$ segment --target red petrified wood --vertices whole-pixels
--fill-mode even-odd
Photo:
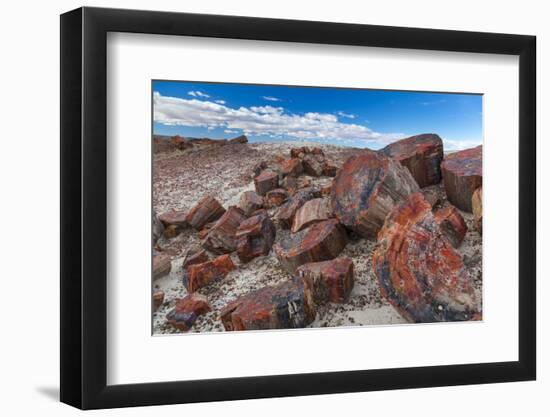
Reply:
[[[183,228],[187,226],[187,219],[186,221],[187,212],[179,210],[171,210],[164,213],[159,216],[159,220],[162,222],[165,227],[172,225]]]
[[[239,226],[246,218],[242,210],[232,205],[224,214],[211,228],[208,233],[202,244],[205,248],[217,254],[221,254],[233,252],[236,248],[237,243],[235,237],[235,232]]]
[[[330,205],[330,200],[321,198],[317,198],[305,202],[297,211],[295,215],[291,231],[295,233],[315,223],[333,218]]]
[[[317,306],[327,302],[342,303],[347,300],[354,286],[354,272],[352,259],[346,258],[341,258],[328,261],[305,264],[297,268],[296,275],[302,279],[307,290],[311,291],[314,302]]]
[[[304,286],[301,280],[293,279],[274,286],[270,286],[254,291],[231,302],[221,310],[220,315],[225,331],[301,328],[305,327],[314,320],[316,313],[315,306],[312,299],[304,290]]]
[[[313,225],[308,228],[290,236],[274,245],[274,251],[282,267],[290,273],[294,273],[295,269],[299,266],[309,262],[315,262],[333,259],[343,250],[347,243],[347,238],[345,230],[336,219],[330,219]]]
[[[189,293],[194,292],[203,287],[213,282],[223,278],[236,267],[235,266],[229,255],[222,255],[212,260],[202,263],[189,266],[183,276],[183,283]]]
[[[163,253],[153,252],[153,279],[157,279],[168,274],[171,270],[171,261],[169,256]]]
[[[411,322],[426,322],[475,320],[480,318],[474,292],[467,272],[464,267],[461,256],[442,235],[441,231],[435,220],[430,205],[420,193],[415,193],[393,209],[378,235],[379,245],[375,251],[373,258],[374,267],[382,293],[404,318]]]
[[[277,214],[276,218],[279,224],[283,228],[288,229],[292,226],[296,212],[304,203],[314,197],[313,192],[309,189],[305,189],[296,192],[291,199],[280,208]]]
[[[282,205],[288,198],[288,192],[284,189],[278,188],[267,192],[265,199],[265,205],[269,208],[277,207]]]
[[[445,159],[441,165],[442,174],[448,200],[454,205],[460,209],[467,212],[472,212],[472,196],[475,190],[482,185],[482,146],[480,146],[462,151],[453,153],[446,155]]]
[[[310,153],[312,154],[307,154],[303,157],[302,161],[303,169],[308,175],[318,177],[323,175],[323,169],[325,162],[324,155],[320,154],[314,154]]]
[[[482,187],[478,187],[475,191],[472,196],[472,208],[474,219],[474,229],[478,231],[482,235],[482,221],[483,217],[482,210]]]
[[[211,196],[205,196],[189,211],[186,217],[186,220],[194,229],[199,230],[208,223],[216,220],[222,216],[225,212],[225,210],[221,204],[217,200]]]
[[[246,216],[250,216],[253,212],[263,207],[264,203],[263,198],[253,191],[246,191],[241,194],[239,202],[239,208],[243,211]]]
[[[435,134],[422,134],[391,143],[379,151],[384,155],[397,160],[410,171],[412,175],[420,187],[424,187],[440,183],[441,179],[441,172],[440,165],[443,158],[443,144],[441,138]]]
[[[235,236],[237,240],[237,253],[239,258],[242,262],[246,263],[259,256],[267,255],[270,251],[276,236],[276,229],[272,221],[265,212],[254,216],[242,222],[238,228]]]
[[[399,163],[376,152],[366,150],[349,158],[344,164],[333,181],[331,195],[332,211],[342,224],[364,237],[374,237],[382,226],[387,215],[399,200],[420,189],[408,170]]]
[[[182,299],[178,299],[176,302],[175,308],[168,313],[166,317],[168,323],[182,331],[189,331],[199,316],[212,310],[211,309],[206,297],[197,293],[193,293],[188,295]]]
[[[255,190],[259,195],[263,196],[269,191],[278,187],[278,175],[276,172],[269,170],[263,170],[254,180]]]
[[[298,158],[292,158],[290,159],[286,159],[280,162],[279,166],[279,170],[282,176],[297,176],[301,174],[303,169],[301,160]]]
[[[438,210],[434,213],[434,217],[444,235],[448,238],[453,247],[458,248],[462,242],[467,232],[468,228],[464,219],[458,210],[453,206],[448,206]]]
[[[206,251],[198,247],[199,248],[194,248],[188,251],[185,256],[182,265],[182,269],[186,270],[185,269],[190,266],[201,263],[207,262],[209,259]]]

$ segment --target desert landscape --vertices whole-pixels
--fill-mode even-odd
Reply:
[[[270,143],[249,143],[245,135],[229,140],[198,139],[178,136],[153,136],[153,235],[152,318],[153,334],[375,325],[482,320],[482,146],[456,152],[446,152],[437,134],[423,134],[397,141],[377,151],[342,146],[294,141]]]

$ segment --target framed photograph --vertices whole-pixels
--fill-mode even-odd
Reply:
[[[536,375],[535,37],[530,36],[227,16],[90,8],[81,8],[61,15],[61,401],[85,409],[534,380]]]

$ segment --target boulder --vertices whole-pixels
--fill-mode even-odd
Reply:
[[[256,192],[252,191],[246,191],[241,194],[239,202],[239,207],[243,212],[248,217],[254,212],[259,209],[263,208],[264,202],[263,198],[259,196]]]
[[[303,169],[301,160],[298,158],[293,158],[289,159],[285,159],[279,163],[279,170],[280,174],[284,177],[288,176],[292,176],[296,177],[302,173]]]
[[[158,240],[162,235],[164,231],[164,227],[162,223],[159,219],[155,212],[153,212],[152,217],[152,245],[155,245]]]
[[[285,176],[281,182],[281,187],[287,190],[289,194],[289,195],[293,195],[299,187],[299,180],[294,176]]]
[[[304,170],[307,174],[311,176],[318,177],[323,175],[323,170],[325,161],[324,160],[324,156],[318,154],[314,154],[306,154],[302,159],[302,165]]]
[[[398,162],[373,151],[365,150],[348,159],[344,164],[333,181],[331,196],[332,211],[341,223],[363,237],[374,237],[382,226],[387,215],[401,199],[419,190],[418,185],[408,170]]]
[[[333,218],[329,199],[316,198],[305,202],[296,212],[291,230],[293,234],[315,223]]]
[[[197,247],[189,250],[186,254],[183,261],[182,266],[182,270],[186,270],[189,266],[201,263],[208,262],[209,258],[205,250],[199,247]]]
[[[453,206],[448,206],[438,210],[434,214],[434,218],[443,233],[448,239],[454,248],[458,248],[462,242],[467,232],[468,228],[464,219],[458,210]]]
[[[411,322],[464,321],[478,319],[482,316],[478,312],[474,291],[460,255],[444,236],[434,217],[430,204],[421,193],[414,193],[394,208],[387,218],[383,227],[378,234],[378,245],[373,256],[373,266],[383,295],[397,310],[404,318]]]
[[[281,188],[277,188],[268,192],[265,197],[265,203],[266,207],[271,208],[281,206],[288,198],[288,193],[285,189]]]
[[[311,150],[307,147],[303,146],[305,147],[299,147],[291,148],[290,150],[290,154],[291,158],[302,158],[307,154],[311,153]]]
[[[265,211],[252,217],[242,222],[236,232],[237,248],[237,254],[242,263],[246,263],[259,256],[263,256],[269,254],[276,235],[276,227]]]
[[[269,191],[278,188],[279,183],[278,182],[278,178],[279,178],[277,173],[271,170],[263,170],[259,175],[255,177],[254,182],[256,193],[263,196]]]
[[[170,257],[166,254],[162,253],[154,252],[152,261],[153,265],[153,279],[157,279],[162,277],[170,273],[171,269],[171,261]]]
[[[186,217],[187,223],[197,230],[199,230],[205,225],[220,218],[225,212],[225,210],[221,204],[212,196],[205,196],[189,211]]]
[[[478,187],[474,192],[472,196],[472,208],[474,220],[474,229],[478,231],[482,235],[482,221],[483,217],[482,210],[482,187]]]
[[[265,287],[238,298],[230,303],[221,310],[220,317],[226,331],[258,330],[275,329],[304,328],[314,320],[316,313],[315,306],[310,296],[305,292],[303,282],[297,279],[293,279],[274,286]]]
[[[252,178],[254,178],[256,177],[263,171],[268,167],[268,165],[267,161],[263,160],[254,165],[253,170],[253,174]]]
[[[240,136],[239,136],[229,140],[228,143],[232,144],[235,143],[239,143],[244,144],[248,142],[247,136],[246,135],[242,135]]]
[[[235,236],[235,232],[239,226],[246,218],[242,210],[238,207],[232,206],[220,217],[208,232],[206,238],[202,241],[202,245],[207,249],[214,253],[219,254],[229,253],[235,251],[237,244]]]
[[[187,212],[179,210],[170,210],[170,211],[163,213],[159,215],[159,219],[166,228],[172,225],[183,228],[189,225],[188,224],[186,219],[187,215]]]
[[[164,299],[165,295],[163,291],[158,291],[154,293],[153,294],[152,298],[153,302],[153,306],[155,310],[157,309],[161,306],[164,301]]]
[[[329,219],[315,224],[295,234],[291,235],[274,245],[274,251],[282,267],[292,274],[298,266],[311,262],[315,262],[333,259],[338,256],[347,244],[347,236],[345,230],[336,219]]]
[[[323,165],[322,171],[322,175],[331,177],[335,177],[337,173],[337,167],[327,162],[326,161]]]
[[[201,288],[206,286],[213,282],[223,279],[228,273],[235,269],[235,266],[229,255],[222,255],[214,259],[203,263],[191,265],[184,271],[183,278],[183,284],[191,294]]]
[[[192,293],[181,299],[176,300],[175,308],[168,312],[166,319],[169,324],[182,331],[189,331],[199,316],[212,310],[206,297],[197,293]]]
[[[443,158],[443,143],[440,137],[435,134],[421,134],[397,141],[390,144],[380,150],[381,153],[398,161],[409,170],[416,181],[421,188],[431,185],[437,184],[441,182],[441,172],[440,165]]]
[[[276,219],[281,227],[288,230],[292,226],[296,212],[305,202],[315,197],[310,189],[305,189],[296,192],[287,203],[284,204],[279,210],[277,214]]]
[[[347,258],[342,258],[321,262],[309,263],[302,265],[296,269],[296,275],[301,278],[307,291],[311,292],[313,300],[316,305],[321,305],[328,302],[343,303],[348,299],[354,285],[354,271],[352,259]]]
[[[474,191],[482,185],[482,145],[477,147],[445,155],[445,159],[441,165],[441,169],[447,197],[449,201],[458,208],[467,212],[472,213],[472,198]]]

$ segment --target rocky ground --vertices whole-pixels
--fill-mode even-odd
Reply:
[[[290,147],[305,146],[303,142],[287,143],[233,143],[222,146],[195,146],[189,149],[154,154],[153,191],[153,207],[156,213],[162,213],[172,209],[188,211],[203,195],[212,194],[225,208],[238,204],[241,192],[254,189],[252,172],[255,165],[261,161],[289,155]],[[347,302],[343,304],[329,303],[318,308],[317,315],[310,327],[381,325],[406,323],[399,313],[382,297],[372,267],[372,254],[376,244],[375,240],[362,239],[352,235],[349,243],[339,257],[348,257],[353,260],[355,271],[355,286]],[[268,256],[259,257],[246,264],[241,263],[236,255],[231,256],[237,267],[222,280],[200,289],[200,293],[206,296],[213,310],[198,317],[191,331],[196,332],[224,331],[218,311],[237,297],[266,286],[276,284],[289,278],[289,274],[281,268],[272,251]],[[196,231],[187,227],[182,233],[170,240],[162,236],[157,243],[157,247],[172,258],[172,269],[169,274],[153,281],[153,291],[163,291],[165,295],[164,302],[153,314],[153,334],[160,334],[181,332],[166,322],[166,315],[174,306],[176,300],[188,294],[182,282],[182,261],[188,249],[200,244]],[[479,300],[481,300],[482,276],[481,236],[472,228],[473,216],[469,213],[461,212],[468,226],[466,237],[458,249],[474,284]],[[350,148],[314,144],[323,150],[327,159],[337,166],[341,166],[347,158],[361,150]],[[448,205],[442,184],[424,188],[423,192],[437,196],[441,207]],[[309,177],[314,185],[330,184],[331,177]],[[290,233],[277,226],[276,242]],[[272,216],[278,208],[268,210]]]

